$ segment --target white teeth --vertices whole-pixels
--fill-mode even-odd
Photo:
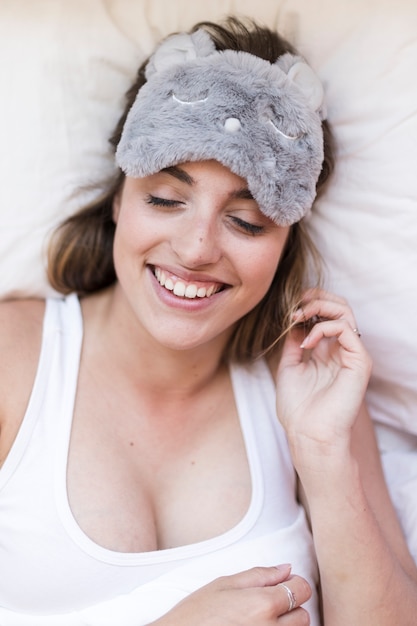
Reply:
[[[155,266],[154,274],[159,283],[167,289],[171,291],[176,295],[180,297],[185,297],[191,299],[209,297],[218,290],[214,284],[208,288],[204,287],[197,287],[197,285],[191,283],[187,285],[183,282],[179,280],[175,282],[170,278],[166,276],[165,272],[159,268]]]
[[[193,284],[189,285],[188,285],[185,291],[185,297],[190,298],[195,298],[197,294],[197,286]]]
[[[182,297],[185,295],[186,288],[185,284],[180,281],[177,281],[175,284],[173,291],[175,295]]]

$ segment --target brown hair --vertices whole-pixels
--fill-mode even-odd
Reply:
[[[114,198],[121,189],[125,175],[119,171],[113,180],[107,182],[107,188],[100,197],[64,221],[53,234],[48,251],[48,277],[52,286],[63,294],[74,292],[85,295],[109,286],[116,281],[112,250],[115,228],[112,212]],[[319,256],[301,221],[291,226],[284,251],[271,287],[261,302],[239,322],[227,350],[227,357],[234,360],[245,361],[255,358],[271,347],[290,325],[290,315],[299,302],[309,274],[313,273],[315,282],[320,281]],[[193,27],[192,32],[202,27],[209,33],[218,50],[228,49],[245,51],[272,62],[287,52],[297,53],[291,44],[271,29],[261,26],[250,20],[244,22],[230,16],[224,23],[200,22]],[[146,81],[145,74],[146,60],[139,68],[135,81],[126,94],[126,106],[110,139],[114,151],[119,142],[125,120],[139,90]],[[321,191],[332,171],[334,162],[331,131],[325,120],[323,126],[325,156],[317,187],[317,194]]]

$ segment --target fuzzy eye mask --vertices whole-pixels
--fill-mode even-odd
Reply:
[[[316,194],[316,185],[323,161],[323,136],[321,122],[323,115],[323,90],[319,79],[302,58],[288,53],[282,56],[273,64],[248,53],[228,50],[216,51],[212,40],[203,29],[191,34],[172,35],[161,44],[150,59],[146,69],[147,82],[139,91],[136,99],[128,114],[116,153],[117,164],[128,177],[145,177],[170,166],[191,161],[216,160],[247,181],[249,189],[262,212],[281,226],[288,226],[298,221],[309,212]]]

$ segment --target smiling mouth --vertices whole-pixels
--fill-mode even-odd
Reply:
[[[191,299],[202,298],[208,298],[226,288],[226,285],[218,283],[186,282],[172,275],[168,275],[165,271],[158,267],[153,267],[153,273],[156,279],[161,286],[170,291],[179,297]]]

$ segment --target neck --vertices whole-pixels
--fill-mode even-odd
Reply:
[[[113,369],[122,373],[126,378],[139,387],[154,395],[163,394],[164,398],[181,398],[192,396],[213,381],[224,367],[222,356],[228,339],[227,336],[218,337],[207,343],[190,350],[174,350],[160,344],[144,330],[137,320],[122,310],[117,298],[114,297],[114,290],[107,291],[85,298],[82,302],[83,314],[86,331],[90,336],[92,345],[100,346],[103,359],[112,364]]]

